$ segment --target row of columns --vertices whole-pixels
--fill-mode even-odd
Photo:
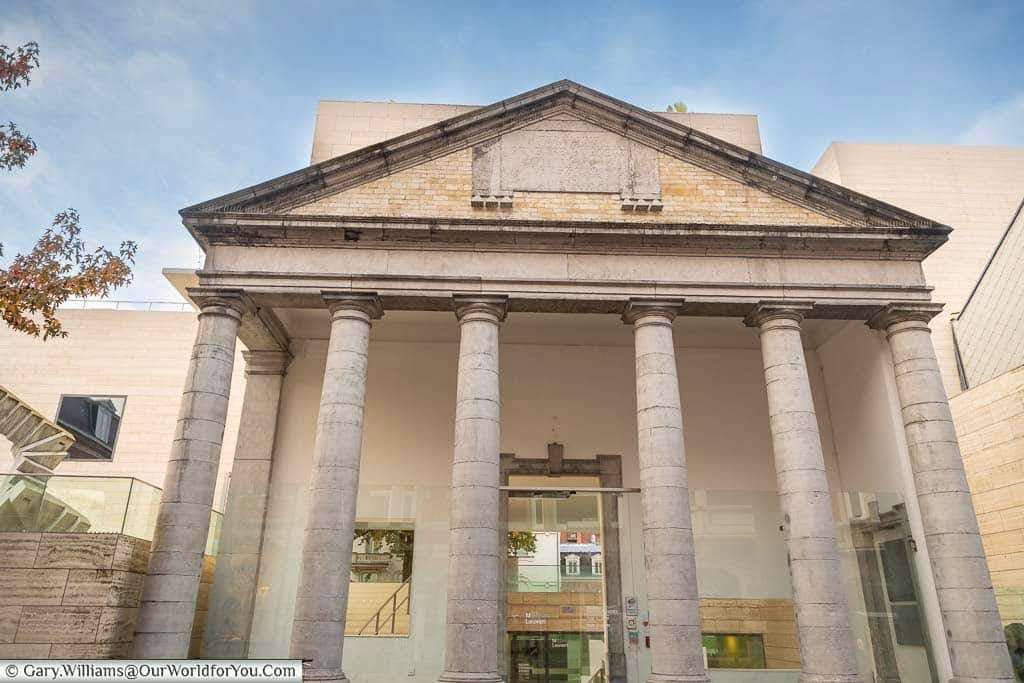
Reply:
[[[888,335],[917,492],[956,683],[1013,680],[989,573],[927,324],[936,307],[888,307],[868,322]],[[761,302],[744,320],[760,333],[777,483],[790,563],[803,683],[842,683],[858,681],[853,637],[841,578],[835,524],[800,331],[809,302]],[[455,297],[460,336],[452,480],[445,664],[440,681],[447,683],[498,683],[502,543],[499,511],[500,447],[499,328],[507,309],[504,297]],[[652,673],[648,683],[693,683],[710,681],[704,667],[680,396],[672,328],[679,301],[630,300],[622,319],[634,329],[642,530],[651,633]],[[342,658],[358,485],[370,326],[383,310],[373,294],[324,293],[332,317],[316,440],[290,654],[307,662],[306,680],[345,681]],[[201,301],[200,324],[161,507],[136,638],[137,657],[186,656],[226,409],[235,337],[245,306],[231,292]],[[250,611],[237,621],[216,617],[207,644],[247,640],[258,555],[255,532],[233,536],[224,530],[229,564],[241,566],[242,589],[221,587],[220,571],[212,594]],[[233,479],[227,505],[247,525],[258,515],[242,499],[266,500],[273,437],[258,440],[239,480]],[[261,389],[262,419],[275,419],[280,376],[275,387]],[[223,656],[244,656],[244,650],[222,647]]]

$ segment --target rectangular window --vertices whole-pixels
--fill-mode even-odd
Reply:
[[[415,533],[412,529],[367,526],[355,529],[348,603],[346,617],[346,636],[409,636],[412,565]]]
[[[708,668],[715,669],[763,669],[767,668],[762,634],[703,634],[703,645],[707,655]]]
[[[111,460],[119,431],[120,425],[124,413],[126,396],[80,395],[63,395],[60,400],[56,422],[74,435],[75,440],[68,452],[68,459],[77,460]]]

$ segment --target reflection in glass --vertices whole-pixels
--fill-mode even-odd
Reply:
[[[99,460],[111,460],[125,406],[125,396],[63,396],[60,401],[56,422],[75,436],[75,440],[68,452],[68,459]]]
[[[836,496],[841,562],[851,610],[851,621],[855,637],[861,645],[858,651],[860,671],[871,673],[877,680],[938,681],[921,606],[914,557],[916,546],[910,532],[906,508],[900,495],[881,493],[844,493]]]
[[[550,682],[587,683],[607,680],[608,663],[607,596],[602,558],[605,517],[601,495],[594,493],[575,493],[558,497],[510,497],[508,509],[508,549],[506,618],[507,636],[507,680],[518,683],[545,683]],[[610,504],[617,506],[618,501],[609,496]],[[621,654],[621,636],[617,642]]]
[[[703,644],[706,654],[709,668],[750,669],[767,669],[763,639],[761,635],[741,634],[703,634]]]
[[[346,619],[346,635],[361,636],[405,636],[409,635],[411,585],[414,544],[414,530],[402,528],[364,527],[356,530],[353,546],[351,574]]]

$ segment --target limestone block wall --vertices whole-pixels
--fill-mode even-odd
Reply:
[[[703,633],[736,634],[760,634],[763,638],[767,669],[799,669],[800,665],[795,614],[792,601],[779,599],[700,599],[701,629]]]
[[[951,400],[951,407],[959,436],[962,453],[1003,622],[1024,622],[1024,365],[960,394]]]
[[[603,632],[605,623],[603,597],[600,583],[594,583],[596,590],[585,590],[554,592],[508,592],[507,631],[526,632]]]
[[[472,207],[472,149],[465,149],[295,208],[294,213],[312,215],[383,215],[392,216],[509,219],[623,221],[632,223],[659,222],[716,222],[738,224],[835,225],[838,221],[795,205],[751,187],[666,155],[658,155],[663,211],[654,213],[622,211],[618,193],[579,192],[568,193],[516,191],[512,209],[490,210]]]
[[[125,658],[130,656],[142,587],[149,560],[150,542],[122,534],[0,532],[0,658],[50,659],[73,658]],[[189,657],[199,657],[216,559],[207,555],[204,564]]]
[[[141,590],[149,555],[149,542],[120,534],[72,534],[0,532],[0,658],[121,658],[130,654]]]
[[[207,555],[204,559],[200,580],[200,584],[197,597],[196,608],[190,642],[189,653],[189,658],[200,658],[202,654],[202,647],[208,613],[210,595],[212,589],[216,567],[216,557]]]

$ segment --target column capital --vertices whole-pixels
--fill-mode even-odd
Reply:
[[[508,308],[508,297],[504,295],[498,296],[453,295],[453,303],[456,317],[461,322],[469,320],[493,319],[494,322],[501,322],[506,319]]]
[[[674,320],[684,302],[683,298],[632,298],[627,302],[622,315],[622,321],[626,324],[633,325],[643,317],[649,316],[662,317],[669,325]]]
[[[890,332],[894,326],[900,323],[917,323],[911,327],[925,327],[943,309],[944,305],[940,303],[892,303],[882,308],[869,318],[866,323],[870,328]]]
[[[187,287],[186,291],[189,297],[200,309],[200,314],[226,315],[240,320],[245,315],[255,312],[256,306],[242,288],[204,287]]]
[[[772,321],[787,321],[798,328],[807,313],[813,309],[814,302],[806,300],[766,300],[757,303],[742,321],[746,326],[759,328]]]
[[[293,357],[290,352],[278,350],[255,350],[253,351],[243,351],[242,356],[246,363],[245,370],[246,376],[257,375],[284,375]]]
[[[332,321],[339,313],[348,312],[362,313],[368,321],[382,318],[384,312],[382,302],[376,292],[360,292],[345,290],[321,290],[321,296],[331,313]]]

